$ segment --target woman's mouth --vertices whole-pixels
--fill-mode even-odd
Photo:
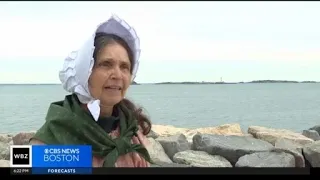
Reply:
[[[105,89],[112,90],[122,90],[121,86],[106,86]]]

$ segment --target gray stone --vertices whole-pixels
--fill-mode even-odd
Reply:
[[[306,166],[304,157],[302,153],[302,148],[301,144],[295,143],[293,141],[285,139],[280,139],[275,142],[275,149],[271,150],[274,152],[283,152],[288,153],[294,156],[295,158],[295,166],[298,167],[304,167]]]
[[[149,137],[155,139],[159,137],[159,135],[155,132],[152,130],[150,130],[149,134],[147,135],[148,139]]]
[[[269,128],[258,126],[250,126],[248,129],[248,133],[252,134],[255,138],[263,140],[268,142],[274,145],[277,140],[282,138],[290,140],[300,144],[303,145],[314,142],[315,141],[299,133],[284,129],[277,129]]]
[[[281,139],[277,139],[276,143],[275,141],[275,146],[276,148],[291,149],[302,149],[303,145],[299,144],[301,143],[295,142],[293,141],[288,139],[280,138]]]
[[[303,130],[302,135],[303,135],[309,138],[314,140],[315,141],[320,140],[320,136],[318,132],[315,130]]]
[[[157,162],[173,163],[172,162],[172,161],[165,152],[161,144],[154,139],[152,138],[148,138],[149,143],[146,147],[150,155],[152,161]]]
[[[191,147],[188,141],[187,140],[186,136],[182,134],[176,134],[178,135],[174,135],[165,137],[161,137],[157,138],[157,141],[161,144],[169,158],[172,160],[174,155],[178,152],[185,151],[185,150],[189,150]]]
[[[8,146],[14,145],[14,143],[12,139],[8,144],[10,145]]]
[[[35,134],[35,132],[21,132],[23,133],[19,133],[13,137],[13,141],[14,145],[28,145],[29,143],[30,138],[32,138]]]
[[[283,152],[256,152],[258,153],[254,153],[246,155],[245,155],[239,158],[238,162],[235,165],[235,167],[295,167],[295,159],[293,155]]]
[[[1,158],[0,163],[0,167],[10,167],[10,161],[8,160],[2,160]]]
[[[199,151],[203,151],[207,152],[212,155],[219,155],[225,158],[234,165],[241,156],[252,153],[256,152],[271,151],[274,147],[273,145],[265,141],[246,136],[228,136],[218,135],[200,134],[196,134],[193,138],[193,147]]]
[[[320,125],[317,125],[312,127],[308,130],[313,130],[317,131],[320,136]]]
[[[173,160],[175,162],[181,164],[185,164],[190,165],[193,167],[232,167],[231,163],[228,160],[221,156],[217,155],[211,155],[206,152],[202,151],[199,151],[188,150],[180,152],[179,152],[174,155]]]
[[[8,134],[0,134],[0,142],[7,143],[9,143],[12,139],[12,135]]]
[[[305,158],[310,164],[313,167],[320,167],[320,141],[316,141],[303,147],[303,154]]]
[[[7,143],[0,142],[0,159],[5,160],[10,160],[10,145]]]

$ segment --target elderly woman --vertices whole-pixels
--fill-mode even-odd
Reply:
[[[136,108],[134,104],[124,97],[131,83],[134,79],[139,65],[140,47],[139,39],[136,34],[134,29],[125,22],[116,16],[112,16],[109,20],[99,25],[90,39],[77,51],[72,52],[65,60],[64,66],[59,75],[63,86],[71,94],[66,96],[63,101],[53,102],[49,108],[44,125],[37,131],[34,137],[30,139],[30,144],[68,144],[91,145],[93,154],[93,167],[146,167],[150,166],[150,157],[146,148],[147,142],[146,136],[149,132],[151,128],[151,123],[147,117],[141,113],[141,109]]]

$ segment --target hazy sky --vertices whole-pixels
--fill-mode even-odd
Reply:
[[[134,27],[140,37],[142,50],[141,63],[136,80],[142,83],[168,81],[220,81],[220,76],[225,81],[248,81],[260,79],[313,80],[320,81],[320,2],[233,2],[228,2],[67,2],[0,2],[0,83],[59,83],[58,72],[63,64],[63,60],[70,51],[79,46],[88,38],[99,23],[108,19],[111,13],[115,13]]]

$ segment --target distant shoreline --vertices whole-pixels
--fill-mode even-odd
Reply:
[[[202,84],[257,84],[276,83],[320,83],[320,82],[316,81],[298,81],[280,80],[253,80],[255,81],[243,82],[206,82],[204,81],[200,82],[194,81],[196,82],[189,81],[191,82],[186,81],[182,82],[168,82],[150,83],[140,83],[134,82],[130,85],[142,85],[146,84],[153,85],[161,85],[168,84],[172,85],[183,84],[197,84],[195,85]],[[62,85],[60,84],[53,83],[49,83],[27,84],[19,83],[15,84],[5,83],[0,83],[0,85]]]
[[[316,81],[297,81],[279,80],[254,80],[256,81],[242,82],[203,82],[205,81],[201,82],[169,82],[153,83],[156,84],[250,84],[267,83],[320,83]]]

